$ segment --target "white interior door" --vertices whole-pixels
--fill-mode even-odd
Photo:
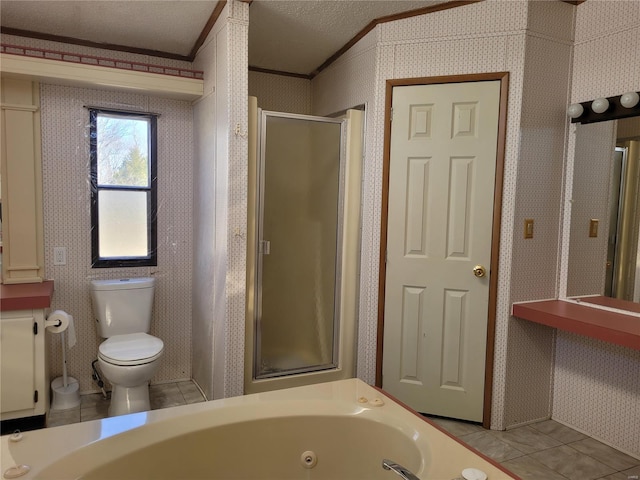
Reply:
[[[397,87],[393,88],[389,188],[387,252],[382,384],[384,389],[419,412],[482,422],[492,228],[499,109],[500,81],[486,81]]]

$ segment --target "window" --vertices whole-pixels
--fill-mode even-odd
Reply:
[[[92,244],[92,267],[110,267],[157,266],[157,210],[156,143],[157,127],[156,116],[149,114],[90,109],[91,200]]]

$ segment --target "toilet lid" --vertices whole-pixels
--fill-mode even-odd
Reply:
[[[109,338],[100,344],[99,349],[99,353],[102,358],[110,363],[125,365],[147,363],[160,356],[163,350],[163,341],[156,337],[143,333],[133,333],[135,334],[116,335]]]

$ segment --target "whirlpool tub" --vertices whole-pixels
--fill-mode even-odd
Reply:
[[[274,480],[295,479],[318,480],[395,480],[399,473],[383,468],[382,463],[385,458],[405,468],[422,480],[449,480],[462,477],[462,469],[473,468],[485,472],[489,480],[518,478],[466,446],[377,390],[358,380],[352,379],[140,413],[23,433],[19,436],[6,435],[2,437],[2,472],[5,477],[20,471],[14,466],[27,465],[27,473],[17,478],[68,479],[211,479]]]

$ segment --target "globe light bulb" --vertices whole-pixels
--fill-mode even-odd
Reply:
[[[592,110],[596,113],[604,113],[609,107],[609,101],[605,98],[596,98],[592,103]]]
[[[575,103],[577,104],[571,104],[567,109],[567,114],[572,118],[577,118],[581,116],[583,114],[584,110],[583,106],[579,103]]]
[[[639,103],[640,99],[640,95],[636,92],[630,92],[623,94],[620,98],[620,102],[623,107],[628,108],[633,108]]]

